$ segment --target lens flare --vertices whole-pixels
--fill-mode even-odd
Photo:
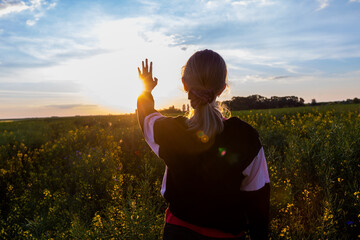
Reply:
[[[199,139],[200,139],[202,143],[207,143],[209,141],[209,137],[201,130],[198,130],[196,134]]]
[[[221,148],[221,146],[218,150],[219,156],[222,157],[226,155],[226,148]]]

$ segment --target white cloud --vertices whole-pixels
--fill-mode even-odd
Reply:
[[[79,86],[75,83],[71,81],[53,81],[49,82],[45,81],[37,82],[17,82],[19,81],[6,82],[0,81],[0,86],[1,92],[11,92],[34,93],[74,93],[79,92]]]
[[[73,38],[65,36],[53,37],[24,37],[12,36],[7,39],[8,44],[4,45],[11,51],[12,45],[16,45],[16,52],[24,54],[28,58],[16,61],[14,67],[23,67],[27,65],[36,66],[40,67],[46,65],[60,64],[69,59],[74,59],[86,57],[102,52],[99,46],[94,45],[89,38],[72,36]],[[10,59],[6,63],[11,64]],[[33,24],[30,21],[26,24]]]
[[[273,17],[274,11],[272,14],[262,11],[265,9],[262,7],[269,7],[276,4],[276,2],[271,0],[234,0],[236,1],[228,0],[213,0],[209,1],[204,1],[203,5],[197,6],[193,6],[192,10],[196,13],[200,13],[199,17],[208,22],[210,18],[213,23],[217,20],[222,22],[226,20],[235,20],[246,21],[246,22],[255,20],[256,19],[265,19],[263,18]],[[198,11],[196,8],[198,7],[203,8],[208,11]],[[209,11],[216,13],[214,14],[210,14]]]
[[[255,82],[266,82],[270,81],[287,82],[283,80],[290,78],[289,76],[271,76],[253,75],[247,75],[242,78],[243,83],[244,82],[250,81]]]
[[[48,6],[47,9],[51,9],[56,7],[57,3],[58,2],[53,2],[49,4],[48,2]]]
[[[35,20],[27,20],[26,23],[28,26],[32,26],[36,24],[37,21]]]
[[[243,6],[247,6],[252,4],[256,4],[261,6],[272,5],[276,3],[274,1],[264,0],[238,0],[236,1],[232,1],[231,4],[235,6],[238,5]]]
[[[29,26],[34,26],[40,19],[44,14],[44,12],[40,12],[40,13],[34,15],[33,19],[30,19],[26,21],[26,24]]]
[[[317,0],[318,4],[319,2],[319,6],[317,10],[317,11],[321,10],[329,6],[329,1],[331,0]]]
[[[272,68],[277,69],[282,69],[289,73],[298,73],[299,67],[291,63],[293,60],[293,55],[298,57],[297,59],[302,60],[298,58],[301,57],[298,52],[291,52],[291,53],[287,50],[279,51],[277,48],[272,51],[268,51],[249,49],[243,49],[233,48],[231,49],[221,49],[217,50],[223,57],[227,59],[232,63],[229,67],[233,69],[237,72],[239,72],[236,68],[230,67],[236,64],[241,66],[242,64],[251,65],[256,68],[256,66],[263,66]],[[247,69],[247,71],[251,71],[251,69]]]
[[[1,3],[0,4],[0,17],[3,17],[10,14],[20,13],[25,11],[29,11],[33,14],[34,14],[32,19],[28,19],[25,23],[29,26],[34,26],[40,18],[44,15],[45,11],[54,8],[56,5],[56,1],[50,2],[49,2],[45,0],[30,0],[26,2],[25,1],[13,0],[6,0]]]
[[[149,11],[152,12],[153,12],[159,9],[160,7],[160,3],[158,2],[147,0],[138,0],[139,4],[146,6]]]
[[[205,1],[200,1],[206,5],[204,6],[210,7],[208,8],[213,8],[226,5],[241,6],[256,5],[263,6],[267,5],[271,5],[275,3],[273,0],[209,0]]]
[[[1,3],[0,4],[0,17],[13,13],[17,13],[30,9],[30,6],[26,4],[22,1],[6,1],[6,0]]]

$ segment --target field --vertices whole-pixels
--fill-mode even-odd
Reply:
[[[166,205],[160,194],[160,190],[164,165],[148,148],[143,138],[134,115],[35,119],[0,122],[0,239],[161,239],[164,213]],[[360,104],[356,105],[332,105],[326,106],[234,112],[232,114],[251,124],[259,131],[267,159],[271,184],[271,215],[270,230],[272,239],[360,239]]]

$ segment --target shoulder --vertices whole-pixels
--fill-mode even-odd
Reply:
[[[241,156],[241,168],[245,169],[257,155],[262,147],[257,130],[249,124],[242,120],[236,117],[232,117],[224,121],[224,129],[223,133],[219,137],[221,142],[222,142],[232,150]]]
[[[160,147],[160,155],[165,161],[168,166],[169,162],[169,158],[171,157],[183,155],[193,155],[202,152],[210,147],[208,144],[203,144],[196,136],[195,132],[190,131],[187,123],[187,118],[181,116],[176,117],[169,117],[161,118],[156,121],[154,125],[154,137],[155,141]]]
[[[159,117],[155,123],[157,129],[158,128],[160,130],[169,129],[185,129],[187,125],[186,124],[186,118],[182,116],[172,117],[168,117],[162,116],[160,119]]]
[[[165,140],[163,141],[168,141],[171,139],[179,137],[184,135],[187,131],[186,117],[179,116],[177,117],[162,117],[157,119],[154,124],[154,128],[155,136],[156,134],[161,142],[160,138],[161,139]]]
[[[248,123],[244,121],[237,117],[232,117],[230,118],[225,120],[224,123],[224,131],[225,131],[229,134],[235,135],[239,137],[241,136],[245,137],[254,138],[258,138],[259,136],[258,131],[252,126]]]

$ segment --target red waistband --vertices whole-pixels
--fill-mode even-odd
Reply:
[[[166,209],[165,218],[166,223],[172,224],[180,226],[185,227],[200,234],[208,237],[221,238],[238,238],[244,235],[244,232],[239,233],[241,234],[236,235],[230,234],[232,233],[227,233],[217,229],[211,228],[202,227],[195,225],[192,224],[182,220],[173,215],[169,209],[170,208]]]

